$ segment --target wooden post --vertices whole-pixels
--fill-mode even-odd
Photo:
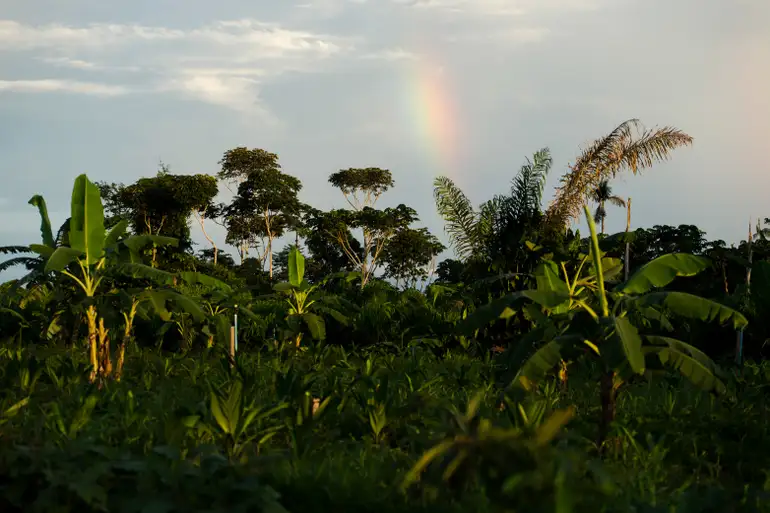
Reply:
[[[234,364],[235,360],[235,327],[231,325],[230,334],[230,350],[231,368]]]
[[[627,239],[625,247],[624,270],[624,279],[626,282],[629,278],[630,266],[630,244]],[[627,202],[627,215],[626,235],[627,237],[630,231],[631,215],[631,197],[628,197]]]

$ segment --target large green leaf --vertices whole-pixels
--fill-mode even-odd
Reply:
[[[273,286],[273,290],[277,292],[287,292],[289,291],[294,290],[298,287],[289,282],[279,282]]]
[[[602,271],[605,280],[610,280],[617,276],[623,269],[623,264],[620,259],[608,257],[603,257],[601,260]],[[586,269],[586,276],[595,276],[595,267],[592,265]]]
[[[37,244],[30,244],[29,249],[33,252],[38,254],[43,257],[48,258],[53,254],[56,248],[52,246],[49,246]]]
[[[347,326],[349,323],[349,318],[345,315],[334,308],[327,307],[316,303],[315,308],[320,312],[326,314],[330,316],[338,322],[343,325]]]
[[[289,253],[288,262],[288,271],[289,283],[298,288],[304,279],[304,257],[300,252],[298,248],[294,247]]]
[[[46,262],[45,270],[46,272],[55,271],[59,272],[65,269],[68,265],[84,255],[82,251],[67,247],[58,247],[51,255]]]
[[[661,362],[663,364],[674,368],[695,385],[707,391],[713,391],[720,394],[725,394],[727,390],[723,382],[713,373],[711,369],[704,365],[697,359],[672,347],[646,347],[645,352],[657,355]]]
[[[628,281],[615,287],[614,291],[629,294],[643,294],[655,288],[661,288],[672,282],[676,277],[693,276],[712,265],[708,258],[682,253],[675,253],[663,255],[647,263],[631,276]]]
[[[154,298],[158,298],[172,303],[180,310],[193,316],[195,320],[200,321],[206,317],[205,313],[198,303],[190,297],[171,290],[160,290],[158,291],[148,291],[149,295]]]
[[[208,287],[228,292],[232,291],[232,288],[226,283],[220,280],[201,273],[187,271],[179,273],[179,277],[188,284],[199,284]]]
[[[128,227],[128,220],[122,219],[114,226],[110,230],[107,234],[105,240],[105,248],[110,248],[114,246],[118,241],[121,236],[125,234]]]
[[[558,270],[554,262],[548,261],[539,265],[536,271],[536,286],[537,290],[558,292],[564,294],[569,294],[569,289],[566,283],[559,277]]]
[[[458,330],[462,333],[469,335],[497,320],[497,319],[509,317],[513,312],[512,307],[522,300],[529,299],[545,308],[550,309],[554,308],[569,300],[569,294],[557,291],[525,290],[504,296],[478,308],[458,324]]]
[[[112,272],[132,277],[132,278],[149,280],[157,284],[162,284],[169,285],[173,283],[174,278],[173,274],[144,264],[129,262],[125,262],[116,265],[111,268]]]
[[[523,365],[518,371],[511,385],[514,387],[522,387],[526,389],[530,387],[532,382],[537,382],[554,368],[562,358],[562,352],[567,344],[574,343],[580,338],[569,334],[569,336],[559,337],[547,343],[538,349]]]
[[[104,214],[99,188],[89,180],[84,173],[76,178],[73,190],[71,204],[71,214],[69,238],[70,247],[83,253],[87,264],[92,265],[98,262],[103,254],[105,239]]]
[[[158,247],[163,247],[167,246],[174,247],[178,247],[179,241],[177,238],[155,235],[145,234],[140,235],[131,235],[121,242],[133,252],[138,252],[150,245],[153,244]]]
[[[673,349],[694,359],[703,366],[715,375],[719,375],[721,371],[716,363],[707,355],[695,347],[682,341],[668,337],[652,335],[646,335],[645,338],[649,344],[654,346],[667,347]]]
[[[615,340],[620,343],[621,349],[625,357],[633,372],[639,374],[643,374],[645,369],[644,355],[642,351],[642,340],[636,327],[631,323],[627,317],[615,317],[614,322],[616,335]]]
[[[43,244],[54,249],[55,245],[55,241],[53,236],[51,222],[48,214],[46,202],[43,197],[39,195],[35,195],[30,199],[28,203],[38,208],[39,213],[41,220],[41,228],[40,226],[42,240]]]
[[[741,329],[748,324],[747,319],[739,312],[731,308],[711,300],[683,292],[664,292],[647,293],[633,301],[638,306],[659,306],[679,316],[709,322],[717,320],[722,324],[732,321],[733,327],[737,330]]]
[[[326,336],[325,325],[323,319],[319,316],[315,314],[306,312],[300,315],[307,326],[310,332],[312,337],[316,340],[324,340]]]

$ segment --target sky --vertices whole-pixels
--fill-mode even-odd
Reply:
[[[694,146],[675,150],[672,160],[635,176],[627,175],[613,182],[615,194],[633,197],[632,226],[696,224],[711,238],[735,242],[745,237],[749,219],[769,217],[770,166],[765,152],[770,135],[770,8],[768,0],[311,0],[110,0],[0,0],[0,246],[39,242],[39,217],[27,200],[36,193],[45,196],[54,226],[67,219],[73,179],[84,172],[91,180],[128,183],[156,173],[160,160],[179,174],[216,173],[223,152],[242,145],[278,153],[284,170],[303,180],[302,199],[320,208],[345,207],[344,198],[327,181],[329,173],[348,167],[390,168],[397,185],[379,200],[382,207],[405,203],[417,209],[422,224],[447,241],[431,196],[435,176],[450,176],[476,204],[506,190],[525,158],[547,145],[555,159],[544,197],[547,205],[559,178],[584,147],[631,117],[650,127],[672,125],[694,136]],[[625,229],[625,212],[610,206],[606,225],[609,233]],[[223,247],[225,230],[215,225],[208,230]],[[205,242],[196,226],[191,225],[195,241]]]

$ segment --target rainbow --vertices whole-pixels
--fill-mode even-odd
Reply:
[[[408,114],[408,118],[414,122],[415,137],[420,145],[428,149],[433,166],[432,172],[433,176],[446,175],[456,181],[460,178],[459,173],[459,148],[460,138],[458,122],[459,114],[450,84],[443,67],[433,59],[422,57],[410,62],[409,79],[405,82]]]

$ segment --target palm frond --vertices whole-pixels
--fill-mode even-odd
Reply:
[[[0,248],[0,254],[15,254],[32,253],[32,250],[27,246],[5,246]]]
[[[0,272],[4,271],[11,268],[22,265],[27,267],[28,269],[41,261],[35,257],[16,257],[5,261],[0,262]]]
[[[450,178],[442,176],[434,179],[434,197],[438,213],[446,223],[445,230],[449,237],[450,244],[461,259],[466,259],[470,257],[477,246],[478,235],[477,224],[477,215],[472,205],[466,196],[454,183]]]
[[[618,207],[626,207],[626,201],[622,197],[616,196],[612,196],[608,198],[607,197],[607,201],[614,205]]]
[[[550,151],[547,147],[534,153],[532,160],[528,158],[512,182],[510,195],[511,199],[510,206],[510,214],[518,218],[530,217],[540,209],[545,182],[552,163]]]
[[[602,220],[606,218],[607,215],[606,210],[604,206],[600,204],[596,209],[593,217],[595,222],[600,224]]]
[[[477,232],[479,237],[485,239],[492,235],[501,216],[501,212],[505,211],[508,207],[510,198],[500,195],[495,195],[493,198],[481,204],[479,210],[477,225]]]
[[[614,177],[620,172],[627,169],[635,174],[642,169],[649,168],[655,163],[669,158],[672,151],[679,147],[692,144],[693,138],[680,130],[670,127],[649,130],[645,130],[637,119],[631,119],[622,123],[606,136],[595,141],[581,153],[570,169],[562,178],[554,199],[546,212],[546,222],[552,230],[563,230],[569,223],[570,219],[577,218],[590,195],[603,179]]]

